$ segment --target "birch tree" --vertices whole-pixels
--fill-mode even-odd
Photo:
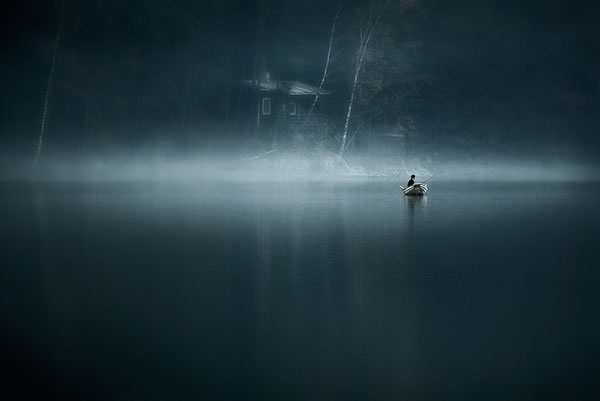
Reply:
[[[49,98],[51,92],[54,75],[56,60],[57,51],[58,49],[63,25],[61,22],[56,36],[54,49],[52,54],[52,58],[51,67],[48,80],[45,94],[43,110],[41,123],[40,134],[38,139],[38,143],[33,163],[32,164],[32,168],[35,168],[39,159],[43,146],[47,115]]]
[[[254,56],[254,87],[256,103],[256,122],[254,130],[254,136],[256,137],[260,128],[261,120],[261,107],[260,84],[262,68],[261,58],[261,54],[263,50],[264,31],[265,21],[265,16],[268,0],[260,0],[258,6],[258,16],[256,38]]]
[[[369,45],[376,31],[376,29],[389,3],[389,0],[377,9],[373,2],[370,3],[368,18],[360,24],[359,37],[359,45],[356,56],[350,97],[347,108],[345,121],[342,135],[342,139],[339,151],[339,156],[343,157],[346,148],[349,124],[352,113],[352,110],[360,77],[360,75]]]
[[[327,77],[330,63],[334,39],[336,23],[341,9],[341,5],[337,10],[332,24],[326,60],[321,80],[316,94],[314,98],[308,113],[303,123],[306,124],[310,119],[314,110],[314,108],[317,103]]]

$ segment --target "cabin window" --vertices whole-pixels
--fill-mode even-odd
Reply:
[[[263,97],[262,100],[262,114],[265,115],[271,115],[271,98],[267,97]]]
[[[289,114],[292,115],[296,115],[297,113],[296,101],[294,100],[289,102]]]

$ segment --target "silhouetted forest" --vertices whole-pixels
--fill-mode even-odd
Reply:
[[[333,18],[341,6],[333,43],[331,67],[323,87],[333,93],[328,100],[334,142],[340,142],[362,30],[372,7],[384,7],[384,1],[323,1],[260,0],[96,1],[15,1],[4,10],[3,35],[3,99],[0,122],[3,148],[25,153],[33,152],[38,135],[44,97],[57,30],[63,26],[56,59],[56,70],[49,102],[46,143],[49,149],[83,149],[96,146],[140,146],[151,141],[167,140],[185,146],[213,141],[224,135],[245,135],[229,128],[235,112],[230,108],[231,84],[256,77],[258,68],[279,79],[296,80],[318,86],[323,70]],[[556,0],[541,2],[403,0],[389,2],[375,30],[362,67],[350,129],[358,135],[351,148],[358,153],[364,131],[401,132],[407,146],[491,149],[498,152],[522,148],[532,150],[556,149],[591,156],[599,142],[596,132],[600,114],[598,18],[598,3]]]

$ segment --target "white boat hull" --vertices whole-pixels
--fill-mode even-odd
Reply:
[[[403,191],[406,196],[417,196],[424,195],[427,191],[428,189],[427,184],[416,183],[406,188],[402,186],[400,186],[400,187]]]

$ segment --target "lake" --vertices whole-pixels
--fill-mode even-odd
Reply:
[[[5,369],[3,391],[21,394],[10,399],[151,400],[254,399],[263,400],[488,400],[591,399],[600,395],[596,382],[600,373],[600,242],[600,183],[521,182],[431,182],[426,197],[405,198],[393,180],[348,180],[332,183],[94,183],[0,183],[0,307],[3,341],[0,349]]]

